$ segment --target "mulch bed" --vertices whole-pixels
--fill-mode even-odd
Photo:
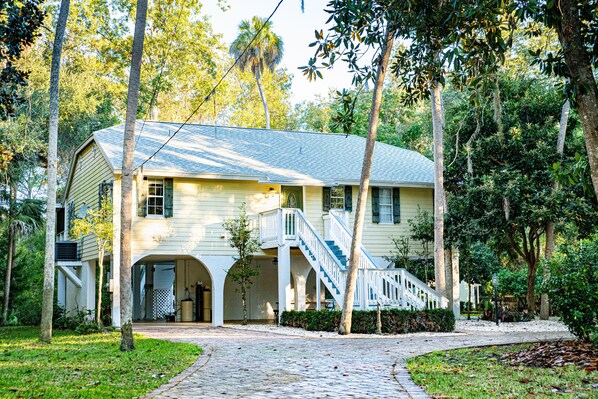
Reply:
[[[598,347],[592,347],[590,343],[575,341],[555,341],[537,344],[527,349],[516,352],[508,353],[502,356],[503,361],[507,362],[513,366],[520,366],[550,368],[560,367],[568,365],[575,365],[588,372],[598,371]]]

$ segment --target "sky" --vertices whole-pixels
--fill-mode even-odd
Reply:
[[[339,64],[332,70],[322,71],[324,78],[309,82],[298,68],[307,64],[315,50],[307,45],[315,41],[314,30],[326,29],[325,22],[329,15],[323,11],[329,0],[305,0],[304,12],[301,11],[301,0],[284,0],[276,13],[271,20],[273,24],[272,30],[283,39],[285,51],[283,59],[280,66],[285,68],[294,76],[292,87],[292,102],[296,104],[303,101],[312,99],[318,94],[326,95],[331,88],[340,89],[350,87],[351,77],[344,66]],[[229,7],[228,11],[222,11],[218,4],[217,0],[204,0],[203,5],[204,14],[210,15],[213,29],[216,33],[221,33],[227,46],[234,40],[238,32],[238,24],[243,20],[247,20],[255,16],[267,18],[275,8],[280,0],[225,0]]]

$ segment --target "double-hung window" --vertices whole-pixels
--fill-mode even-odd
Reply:
[[[147,185],[147,215],[164,215],[164,180],[160,179],[148,178]]]
[[[393,207],[392,188],[379,188],[379,203],[380,223],[393,224]]]
[[[172,178],[165,178],[145,177],[142,181],[138,193],[137,214],[139,217],[154,216],[162,216],[166,218],[173,217],[173,197],[174,187]]]
[[[336,187],[331,187],[330,192],[330,208],[333,209],[345,209],[344,199],[345,195],[344,190],[344,186],[334,186]]]
[[[396,187],[392,188],[384,187],[372,187],[371,191],[372,207],[372,223],[389,224],[395,224],[400,223],[401,219],[400,210],[400,188]]]
[[[327,212],[331,210],[331,209],[342,210],[349,212],[353,211],[352,210],[352,186],[348,185],[344,186],[340,185],[330,187],[323,187],[323,211]]]

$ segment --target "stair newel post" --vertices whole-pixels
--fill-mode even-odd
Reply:
[[[405,278],[406,278],[404,269],[400,269],[400,275],[401,285],[400,283],[401,290],[400,294],[401,298],[401,307],[405,309],[407,308],[406,304],[405,295],[406,286],[406,282]]]
[[[368,302],[369,292],[367,288],[367,274],[368,270],[366,269],[361,269],[359,275],[361,276],[362,284],[361,283],[362,289],[361,301],[362,309],[366,311]]]

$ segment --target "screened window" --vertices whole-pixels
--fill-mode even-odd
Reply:
[[[344,186],[334,186],[336,187],[331,187],[330,194],[330,201],[331,209],[345,209],[344,198]]]
[[[379,205],[380,219],[380,223],[386,223],[393,224],[393,212],[392,205],[393,201],[392,194],[392,189],[388,188],[380,188],[379,193]]]
[[[164,179],[152,179],[148,178],[147,185],[148,189],[147,202],[147,215],[164,215]]]

